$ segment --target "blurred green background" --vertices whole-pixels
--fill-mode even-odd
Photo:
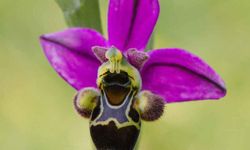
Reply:
[[[153,123],[143,122],[140,145],[139,149],[144,150],[244,150],[250,149],[250,32],[250,0],[208,0],[204,1],[194,0],[161,0],[161,12],[155,33],[155,47],[179,47],[184,48],[198,55],[209,63],[226,81],[228,93],[226,97],[219,101],[205,101],[171,104],[166,106],[165,114],[161,119]],[[61,11],[54,0],[0,0],[0,150],[91,150],[92,146],[88,128],[88,120],[82,118],[73,110],[72,98],[75,92],[71,87],[58,76],[49,64],[43,54],[38,39],[39,35],[64,29],[66,25]],[[106,30],[106,20],[107,0],[100,0],[104,30]]]

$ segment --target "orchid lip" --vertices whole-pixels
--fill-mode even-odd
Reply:
[[[119,72],[121,73],[112,73],[108,72],[106,76],[102,79],[103,89],[107,96],[107,98],[110,104],[113,105],[117,106],[122,104],[125,99],[125,97],[129,94],[131,83],[131,81],[130,81],[127,73],[123,71]]]

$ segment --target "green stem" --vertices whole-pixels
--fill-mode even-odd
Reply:
[[[66,21],[69,27],[84,27],[93,28],[102,33],[102,28],[101,24],[100,11],[99,4],[98,0],[56,0],[56,1],[62,10]]]

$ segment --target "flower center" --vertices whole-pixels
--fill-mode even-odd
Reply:
[[[115,48],[113,47],[111,47],[106,53],[105,55],[108,60],[109,60],[110,64],[110,65],[109,69],[111,73],[117,72],[115,73],[120,73],[120,64],[122,60],[123,57],[121,52]]]
[[[106,76],[103,79],[103,87],[104,91],[107,95],[108,100],[111,105],[118,105],[122,104],[122,103],[128,94],[130,90],[131,83],[129,79],[128,74],[125,72],[123,71],[119,73],[110,73]]]

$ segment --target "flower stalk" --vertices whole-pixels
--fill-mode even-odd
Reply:
[[[102,33],[102,28],[101,21],[99,4],[98,0],[56,0],[57,4],[59,5],[62,10],[66,21],[68,26],[71,27],[86,27],[95,29],[101,33]]]

